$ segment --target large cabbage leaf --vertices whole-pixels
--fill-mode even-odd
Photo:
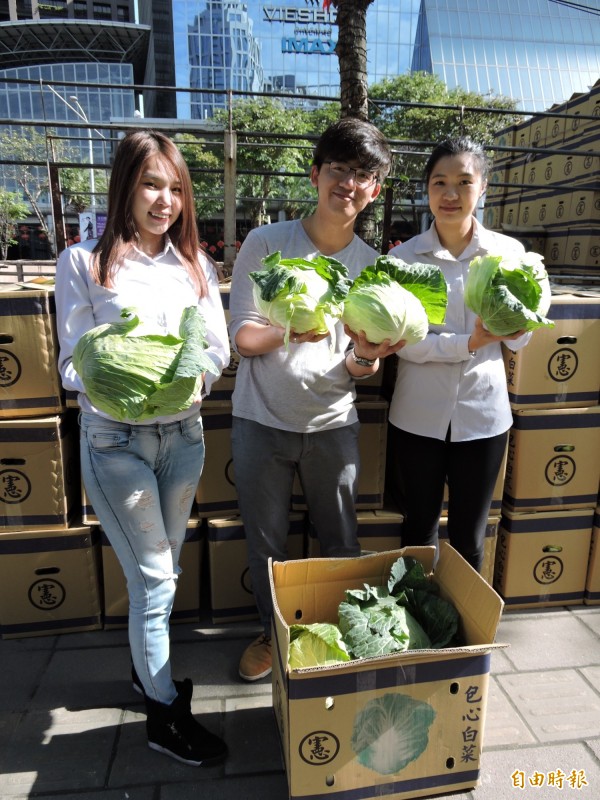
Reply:
[[[429,742],[429,730],[437,714],[429,704],[398,692],[384,694],[369,701],[357,714],[354,720],[351,741],[352,748],[362,765],[380,774],[386,775],[399,772],[416,759],[426,750]]]
[[[313,623],[308,625],[300,624],[294,624],[290,626],[290,642],[288,658],[288,662],[291,669],[306,667],[330,665],[350,661],[350,656],[342,639],[340,630],[336,625],[328,623]]]
[[[425,575],[422,563],[409,556],[397,559],[392,566],[386,586],[371,586],[365,583],[363,589],[350,589],[345,592],[345,600],[338,605],[339,624],[343,640],[353,658],[373,657],[411,649],[437,649],[456,641],[459,622],[458,612],[452,604],[439,596],[439,587]]]
[[[509,336],[521,330],[530,331],[543,327],[553,327],[554,323],[545,317],[550,306],[551,296],[548,277],[543,265],[542,257],[532,252],[519,256],[490,255],[477,257],[471,261],[465,287],[464,297],[466,305],[479,316],[487,329],[496,336]]]
[[[399,259],[388,256],[380,256],[374,264],[365,267],[353,282],[344,304],[342,319],[354,332],[363,331],[370,342],[378,344],[388,338],[393,345],[404,338],[408,344],[414,344],[425,338],[430,324],[444,322],[447,303],[447,286],[443,275],[438,266],[419,264],[410,265]]]
[[[127,420],[139,422],[159,416],[168,416],[189,408],[201,388],[203,372],[219,375],[217,367],[206,353],[205,322],[197,307],[192,306],[183,310],[180,322],[179,336],[154,334],[134,334],[141,323],[134,309],[128,308],[121,312],[122,322],[97,326],[82,336],[73,351],[73,364],[83,383],[86,393],[95,407],[120,421]]]
[[[447,286],[445,278],[440,268],[434,265],[420,263],[408,264],[398,257],[382,255],[376,261],[371,269],[378,273],[385,272],[395,281],[420,300],[426,312],[430,324],[443,324],[445,320],[447,304]]]
[[[321,255],[312,259],[296,258],[282,259],[279,250],[262,259],[265,269],[249,273],[254,284],[253,297],[258,311],[273,324],[281,327],[286,331],[284,340],[287,347],[291,330],[300,333],[314,331],[320,334],[332,333],[334,325],[341,317],[344,299],[348,293],[351,284],[346,267],[336,259]]]

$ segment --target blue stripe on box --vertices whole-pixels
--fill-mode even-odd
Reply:
[[[24,531],[10,534],[10,538],[6,533],[0,534],[0,555],[23,554],[45,552],[56,552],[80,549],[90,549],[96,541],[96,533],[92,531],[80,534],[72,534],[57,532],[56,536],[51,536],[40,538],[29,538],[30,532]]]
[[[202,420],[204,431],[210,430],[231,429],[232,425],[232,416],[230,413],[226,414],[213,414],[207,413],[202,415]]]
[[[249,616],[251,615],[256,618],[258,617],[258,610],[256,604],[237,607],[230,607],[226,609],[211,609],[211,614],[212,618],[226,621],[228,618],[242,616]]]
[[[505,504],[512,509],[525,509],[543,506],[544,510],[553,511],[567,510],[566,506],[577,504],[577,505],[594,506],[597,499],[597,494],[577,495],[563,495],[557,498],[553,497],[524,498],[515,498],[505,492],[503,498]]]
[[[574,319],[572,320],[587,319],[596,319],[600,318],[600,299],[596,302],[592,303],[588,302],[577,304],[552,304],[548,312],[547,317],[553,320]]]
[[[4,295],[0,295],[0,316],[14,317],[17,316],[23,316],[55,314],[55,299],[53,293],[45,293],[40,296],[35,297],[19,296],[8,297]]]
[[[591,428],[600,427],[600,413],[568,413],[560,415],[556,414],[541,414],[538,416],[526,416],[515,413],[513,416],[513,428],[520,430],[572,429]]]
[[[468,784],[473,787],[478,783],[480,772],[477,768],[472,770],[455,772],[387,783],[336,792],[328,791],[326,797],[330,800],[363,800],[375,797],[394,797],[398,794],[421,792],[425,790],[447,787],[449,791],[457,784]],[[319,800],[315,794],[305,795],[290,794],[290,800]],[[432,794],[428,790],[427,795]]]
[[[512,519],[502,515],[500,526],[506,531],[510,533],[523,533],[578,530],[584,530],[591,529],[593,519],[592,515],[589,511],[588,513],[583,513],[579,516],[566,517],[561,515],[556,517],[548,517],[544,514],[544,519],[535,518],[539,515],[527,515],[527,519]]]
[[[596,391],[592,392],[588,391],[584,392],[573,392],[546,394],[517,394],[509,391],[509,399],[511,403],[528,404],[534,407],[536,404],[545,403],[576,402],[580,402],[582,406],[589,405],[597,405],[600,400],[600,394]]]
[[[527,603],[537,603],[542,604],[550,602],[560,602],[581,600],[584,595],[583,590],[577,592],[561,593],[551,593],[540,595],[534,595],[512,596],[508,597],[502,596],[506,606]]]
[[[371,670],[346,673],[337,671],[332,675],[320,677],[319,673],[314,673],[309,680],[288,680],[288,695],[290,700],[299,700],[358,693],[362,691],[371,691],[445,680],[454,680],[458,678],[487,674],[490,668],[490,653],[489,653],[437,661],[403,665],[401,658],[397,665],[392,667],[376,666]]]
[[[70,628],[88,628],[91,626],[100,626],[100,614],[92,616],[60,620],[51,620],[47,622],[4,624],[0,624],[0,634],[4,635],[46,631],[51,631]]]
[[[13,399],[7,399],[3,398],[2,403],[2,407],[6,409],[31,409],[53,407],[62,407],[64,403],[62,396],[56,395],[57,396],[52,396],[37,398]]]

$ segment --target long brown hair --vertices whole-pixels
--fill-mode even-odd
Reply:
[[[133,195],[148,159],[157,155],[165,159],[177,174],[181,186],[182,208],[180,215],[167,231],[201,297],[207,293],[206,277],[199,263],[200,244],[195,218],[193,190],[188,168],[177,146],[164,134],[151,130],[135,130],[126,134],[117,147],[111,172],[108,194],[108,215],[105,229],[93,250],[91,274],[96,282],[104,286],[112,286],[122,259],[132,243],[136,242],[137,232],[132,212]]]

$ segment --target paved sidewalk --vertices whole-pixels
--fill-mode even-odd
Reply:
[[[225,737],[231,752],[226,764],[210,769],[192,769],[147,748],[144,709],[142,699],[131,689],[129,652],[125,630],[105,631],[0,641],[0,800],[20,798],[58,798],[72,800],[288,800],[288,791],[271,704],[270,678],[248,685],[237,679],[238,660],[244,648],[260,631],[254,622],[217,627],[209,624],[172,626],[174,676],[190,676],[194,682],[193,712],[204,715],[207,726]],[[482,785],[471,792],[436,796],[441,800],[598,800],[600,796],[600,607],[575,606],[532,611],[505,611],[496,640],[511,646],[493,652],[482,770]],[[561,786],[559,770],[566,776]]]

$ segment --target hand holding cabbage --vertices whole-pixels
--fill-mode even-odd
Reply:
[[[519,256],[489,255],[475,258],[471,261],[464,294],[465,304],[480,317],[486,329],[495,336],[508,337],[518,332],[530,331],[543,327],[551,327],[555,324],[545,317],[550,307],[551,297],[548,277],[543,265],[542,257],[534,253],[529,253]]]
[[[201,390],[204,372],[219,375],[217,367],[206,353],[205,322],[197,307],[191,306],[183,310],[178,336],[153,334],[137,335],[133,333],[140,324],[139,318],[130,307],[121,312],[124,322],[97,326],[82,336],[73,351],[73,365],[82,380],[87,395],[95,407],[119,421],[127,420],[139,422],[161,416],[176,414],[190,407]]]

